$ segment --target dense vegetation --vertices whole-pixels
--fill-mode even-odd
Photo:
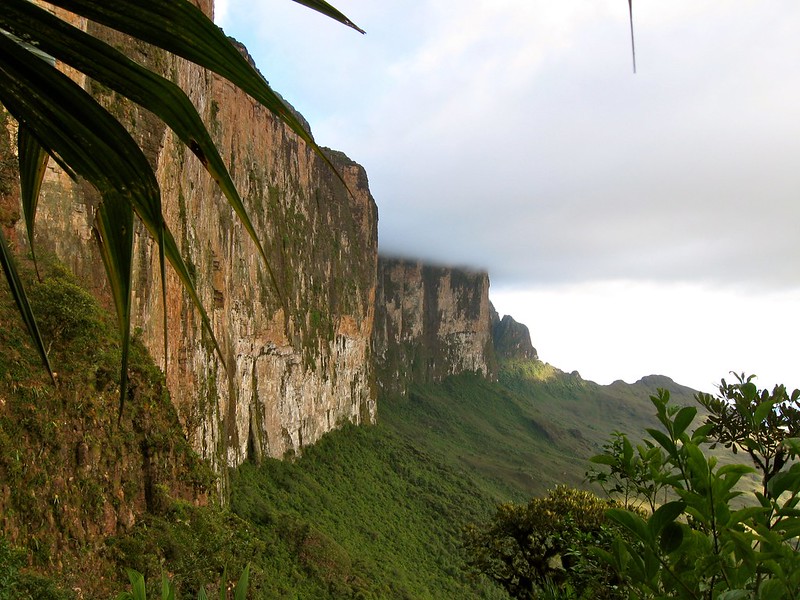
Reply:
[[[9,295],[0,295],[0,405],[0,479],[6,536],[0,543],[0,598],[78,598],[109,598],[127,585],[126,567],[145,574],[151,598],[157,595],[163,574],[169,574],[180,597],[193,597],[202,585],[211,593],[224,580],[231,584],[249,563],[252,598],[381,598],[504,597],[504,591],[485,580],[471,578],[463,569],[462,528],[490,518],[499,502],[526,500],[561,481],[580,482],[589,456],[600,450],[601,429],[614,423],[637,423],[653,381],[611,390],[534,362],[508,364],[497,384],[467,373],[438,385],[416,387],[405,397],[383,398],[378,427],[346,427],[330,434],[296,460],[247,464],[231,475],[231,510],[204,505],[202,490],[214,485],[210,475],[185,443],[158,370],[140,344],[134,343],[132,378],[133,401],[117,426],[114,381],[120,352],[113,319],[57,262],[41,257],[42,283],[27,271],[32,300],[41,310],[60,384],[55,389],[37,366],[38,358],[23,330],[15,325],[18,316]],[[139,516],[131,529],[108,537],[99,529],[112,508],[122,516],[127,506]],[[167,469],[142,471],[143,447],[170,465]],[[574,424],[569,413],[578,410],[602,420],[590,425]]]
[[[0,494],[6,538],[0,537],[0,599],[108,598],[127,586],[127,567],[145,574],[153,598],[167,573],[183,598],[231,584],[250,564],[250,594],[256,598],[494,598],[546,592],[552,596],[614,597],[631,589],[643,597],[671,594],[697,599],[706,595],[684,589],[739,591],[758,598],[787,598],[799,571],[795,549],[798,469],[795,465],[798,392],[757,390],[749,379],[723,385],[719,397],[702,395],[699,417],[689,390],[657,376],[635,383],[600,386],[536,361],[508,361],[496,383],[468,373],[434,385],[412,387],[406,396],[382,398],[379,426],[347,426],[328,435],[297,459],[246,464],[232,474],[229,511],[206,502],[214,479],[186,444],[157,369],[142,346],[135,341],[131,361],[132,400],[117,425],[114,381],[119,352],[113,316],[95,301],[56,260],[41,257],[41,283],[30,268],[23,269],[52,347],[60,385],[53,387],[41,370],[9,296],[0,294]],[[511,531],[518,547],[540,538],[521,580],[485,551]],[[596,485],[638,502],[634,511],[608,510],[604,500],[557,484],[581,485],[591,455],[599,453]],[[729,561],[678,560],[680,556],[715,556],[714,545],[733,544]],[[501,587],[475,575],[489,566]],[[616,427],[643,432],[639,436],[609,435]],[[668,404],[660,387],[670,387],[679,406]],[[136,523],[119,527],[129,510],[137,513]],[[692,421],[704,418],[710,423],[689,434]],[[734,450],[754,466],[736,466]]]
[[[796,460],[800,454],[800,389],[790,394],[780,384],[771,391],[758,389],[750,377],[741,376],[732,385],[722,380],[717,397],[700,393],[696,399],[706,412],[704,422],[693,428],[699,408],[672,404],[669,392],[662,389],[650,397],[660,426],[646,430],[649,437],[634,445],[626,435],[618,432],[591,461],[606,468],[589,473],[589,479],[601,485],[612,496],[606,503],[586,493],[560,487],[545,498],[532,500],[528,505],[503,504],[488,522],[468,529],[469,566],[501,584],[515,598],[679,598],[690,600],[796,599],[800,594],[800,465]],[[714,451],[719,445],[748,457],[753,466],[730,461],[723,465]],[[760,475],[760,485],[754,485],[743,476],[753,473]]]

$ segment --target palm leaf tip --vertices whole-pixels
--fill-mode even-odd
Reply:
[[[632,12],[632,0],[628,0],[629,8],[629,16],[631,39],[631,43],[633,66],[633,73],[636,74],[636,56],[635,49],[634,32]]]
[[[357,31],[362,34],[367,33],[359,27],[350,19],[331,5],[323,0],[293,0],[297,3],[312,9],[333,19]]]
[[[56,376],[52,368],[32,309],[17,269],[14,259],[6,241],[4,232],[0,226],[0,264],[5,274],[12,295],[30,336],[33,340],[43,364],[50,376],[52,383],[56,385]]]

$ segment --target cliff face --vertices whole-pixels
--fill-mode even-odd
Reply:
[[[227,363],[223,367],[202,329],[200,319],[174,275],[167,275],[168,357],[163,353],[161,288],[156,245],[142,227],[137,231],[134,305],[135,323],[157,363],[166,364],[167,384],[185,432],[192,446],[215,466],[238,465],[248,456],[282,456],[299,450],[342,422],[371,422],[376,416],[370,345],[374,316],[377,251],[377,212],[363,168],[339,153],[329,153],[353,195],[309,148],[262,107],[232,85],[198,67],[96,28],[91,32],[127,48],[130,55],[150,67],[171,75],[193,100],[219,148],[264,245],[280,291],[279,297],[253,243],[198,160],[155,117],[89,81],[83,84],[126,123],[156,169],[162,191],[165,216],[192,273]],[[102,266],[90,235],[97,196],[87,185],[71,182],[52,162],[41,195],[37,224],[37,249],[54,251],[83,280],[107,297]],[[200,5],[210,12],[209,1]]]
[[[432,266],[417,262],[380,257],[378,263],[378,284],[374,338],[374,347],[378,386],[386,392],[404,393],[408,383],[414,382],[423,383],[440,381],[447,376],[467,371],[475,371],[489,377],[495,377],[496,366],[492,344],[490,305],[488,297],[489,279],[486,273]]]
[[[538,353],[532,345],[528,326],[518,322],[509,315],[504,315],[502,320],[492,305],[491,309],[492,336],[494,348],[498,357],[507,358],[516,358],[528,360],[538,360]]]

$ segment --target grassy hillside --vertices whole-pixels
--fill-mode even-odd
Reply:
[[[226,563],[232,573],[250,561],[254,598],[504,598],[503,592],[487,583],[467,580],[462,570],[461,531],[465,524],[486,519],[500,500],[524,501],[562,482],[580,486],[588,465],[585,459],[596,451],[615,428],[635,430],[651,423],[651,380],[630,386],[617,384],[612,391],[534,361],[505,364],[499,383],[468,374],[450,378],[440,385],[414,386],[407,397],[381,398],[379,426],[347,427],[327,435],[295,461],[265,460],[261,465],[245,464],[232,475],[231,515],[209,518],[206,511],[181,506],[172,517],[150,517],[141,530],[116,544],[118,563],[134,566],[155,581],[165,563],[185,591],[215,576],[211,564]],[[182,523],[190,523],[189,531],[203,531],[201,538],[191,539]],[[197,554],[204,555],[204,571],[195,563]],[[225,520],[225,527],[214,529],[208,523]],[[175,551],[173,540],[179,538],[182,551]]]
[[[658,387],[669,387],[678,401],[691,402],[691,392],[664,378],[647,378],[633,385],[599,386],[536,361],[506,362],[496,383],[466,373],[437,385],[412,387],[407,396],[379,399],[379,426],[343,428],[326,436],[297,460],[246,464],[232,474],[230,509],[201,504],[213,481],[181,435],[160,374],[141,345],[135,345],[132,395],[120,425],[116,425],[116,394],[113,380],[119,355],[111,316],[99,306],[56,264],[33,297],[42,307],[59,375],[59,387],[50,385],[18,324],[10,298],[0,295],[0,503],[4,508],[0,541],[0,598],[107,599],[126,586],[125,566],[144,572],[151,585],[150,597],[155,597],[162,573],[171,574],[183,598],[195,597],[198,587],[234,578],[250,563],[252,598],[340,599],[505,598],[500,589],[465,578],[459,538],[464,524],[487,519],[498,501],[523,501],[562,482],[580,487],[591,456],[615,429],[638,433],[653,420],[648,396]]]
[[[251,592],[253,598],[290,598],[307,599],[372,598],[422,599],[457,598],[504,598],[500,592],[487,584],[467,581],[461,570],[460,533],[465,523],[488,516],[493,502],[478,492],[470,479],[410,446],[385,426],[357,427],[349,425],[326,436],[296,461],[266,460],[262,465],[246,464],[232,474],[231,511],[175,503],[165,514],[148,516],[132,535],[113,539],[108,550],[118,564],[130,566],[146,574],[148,581],[157,582],[164,567],[168,569],[182,594],[193,595],[200,584],[216,581],[223,566],[230,574],[239,573],[246,563],[251,564]]]
[[[422,449],[442,458],[446,463],[469,473],[484,492],[492,497],[520,501],[563,483],[580,487],[588,466],[587,461],[616,430],[635,434],[654,424],[653,409],[648,397],[660,387],[668,388],[677,403],[693,404],[693,391],[662,377],[649,377],[630,385],[622,382],[601,386],[537,361],[511,361],[502,365],[499,382],[491,382],[470,374],[450,378],[439,385],[411,387],[407,397],[386,398],[380,405],[380,419],[390,428]]]

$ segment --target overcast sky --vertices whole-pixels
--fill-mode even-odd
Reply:
[[[416,0],[339,0],[332,3],[368,32],[363,36],[288,0],[217,0],[217,20],[229,34],[244,42],[269,82],[309,120],[318,143],[341,150],[366,167],[379,210],[379,243],[382,252],[489,270],[496,309],[528,324],[542,360],[602,383],[660,373],[707,392],[730,370],[756,372],[763,387],[780,381],[800,388],[800,43],[800,3],[795,0],[667,0],[634,2],[637,74],[633,74],[626,0]]]

